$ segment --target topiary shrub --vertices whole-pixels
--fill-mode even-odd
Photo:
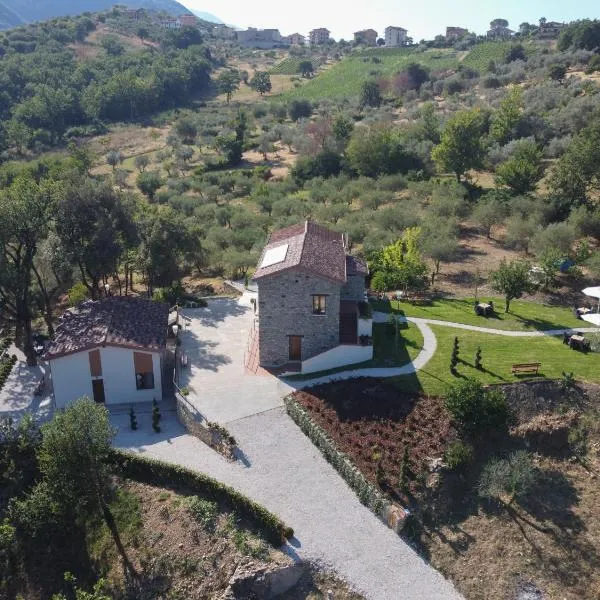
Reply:
[[[129,413],[130,421],[130,428],[135,431],[138,428],[137,419],[133,406],[131,406],[130,409]]]
[[[456,384],[448,390],[445,401],[445,405],[455,421],[465,429],[470,431],[477,432],[489,429],[497,429],[507,427],[509,416],[509,410],[504,393],[498,389],[485,389],[481,383],[474,380],[468,379]]]
[[[160,410],[156,399],[153,399],[152,404],[152,426],[155,432],[158,433],[161,431],[160,423],[161,417]]]

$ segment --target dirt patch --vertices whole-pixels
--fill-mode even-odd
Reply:
[[[264,160],[264,155],[258,151],[252,150],[244,152],[244,168],[252,168],[258,166],[267,166],[271,169],[272,179],[277,180],[282,180],[286,178],[294,165],[298,157],[297,153],[290,151],[279,142],[274,144],[275,148],[275,152],[267,154],[267,161]]]

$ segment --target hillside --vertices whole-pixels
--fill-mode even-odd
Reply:
[[[0,29],[6,29],[24,24],[28,22],[40,21],[60,16],[70,16],[87,12],[97,12],[109,9],[116,3],[111,0],[82,0],[76,3],[65,0],[3,0],[0,4]],[[174,15],[185,14],[191,12],[176,0],[129,0],[125,3],[132,8],[145,8],[150,10],[165,11]]]

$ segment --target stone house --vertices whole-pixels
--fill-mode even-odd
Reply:
[[[365,281],[368,271],[366,264],[348,253],[347,236],[308,221],[272,233],[263,251],[254,278],[258,286],[257,314],[258,362],[264,368],[276,368],[281,371],[310,372],[372,359],[373,350],[370,341],[372,326],[365,298]]]
[[[168,305],[141,298],[127,297],[108,297],[98,301],[87,301],[63,314],[57,327],[55,337],[49,346],[44,358],[49,364],[55,404],[58,409],[84,396],[94,399],[97,403],[116,404],[161,400],[169,385],[168,365],[170,364],[167,346],[170,318]]]
[[[377,42],[377,31],[370,29],[366,29],[364,30],[358,31],[354,33],[354,41],[358,43],[363,43],[368,45],[375,46]]]
[[[408,31],[401,27],[388,26],[385,30],[385,47],[399,47],[407,45],[407,35]]]
[[[295,46],[304,46],[305,44],[305,36],[304,36],[299,33],[294,33],[285,37],[285,39],[290,45]]]
[[[544,39],[554,39],[558,37],[565,26],[564,23],[549,21],[542,22],[542,20],[539,25],[537,36]]]
[[[198,19],[195,15],[191,14],[184,14],[179,16],[179,21],[182,27],[191,26],[189,27],[194,27],[198,25]]]

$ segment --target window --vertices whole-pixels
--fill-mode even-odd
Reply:
[[[326,312],[327,296],[323,295],[313,295],[313,314],[323,315],[327,313]]]
[[[134,352],[134,367],[136,383],[136,387],[138,390],[149,389],[154,389],[154,378],[153,369],[152,354]]]

